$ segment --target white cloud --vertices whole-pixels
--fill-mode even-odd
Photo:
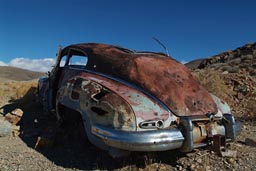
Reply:
[[[181,60],[180,63],[185,64],[187,63],[187,61]]]
[[[8,66],[8,64],[4,62],[0,61],[0,66]]]
[[[42,72],[46,72],[51,70],[53,65],[55,64],[55,59],[51,58],[36,59],[22,58],[14,58],[16,59],[12,59],[9,63],[5,63],[0,61],[0,65],[5,66],[11,66],[25,69],[29,70]]]

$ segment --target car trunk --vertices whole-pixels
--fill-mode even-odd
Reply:
[[[190,71],[183,65],[170,58],[160,58],[140,56],[141,57],[136,58],[131,65],[129,77],[131,81],[145,89],[155,96],[167,105],[176,115],[181,116],[200,115],[204,115],[208,113],[217,113],[217,107],[211,96],[206,89],[201,86],[198,81],[194,79]]]

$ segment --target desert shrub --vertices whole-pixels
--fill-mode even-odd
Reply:
[[[220,63],[217,63],[210,65],[209,68],[214,68],[218,69],[224,66],[226,64]]]
[[[249,61],[251,61],[253,59],[253,55],[249,54],[248,55],[242,56],[241,55],[242,61],[248,60]]]
[[[246,63],[243,63],[238,66],[242,69],[246,69],[246,70],[250,68],[250,65]]]
[[[252,60],[247,60],[247,59],[242,62],[244,63],[251,64],[252,62]]]
[[[229,88],[227,84],[226,84],[223,76],[220,72],[212,70],[205,70],[197,73],[194,73],[194,75],[201,84],[204,87],[211,93],[219,97],[228,102],[230,98],[230,93],[231,93]]]
[[[231,70],[231,71],[228,72],[232,73],[238,73],[240,70],[239,66],[235,65],[237,66],[233,66]]]
[[[229,61],[228,63],[232,65],[239,65],[241,62],[241,58],[236,58],[234,59]]]
[[[220,67],[220,70],[224,72],[225,71],[232,72],[232,67],[228,65],[227,65]]]

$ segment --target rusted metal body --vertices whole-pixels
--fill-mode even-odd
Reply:
[[[189,70],[185,66],[165,55],[153,53],[138,53],[128,52],[113,46],[98,44],[81,44],[79,45],[75,45],[75,48],[78,48],[85,52],[90,57],[91,55],[93,59],[89,59],[86,68],[92,71],[109,75],[113,77],[118,78],[133,84],[145,90],[163,102],[178,116],[199,115],[207,113],[217,113],[217,107],[209,94],[192,76]],[[68,47],[72,49],[72,46]]]
[[[99,147],[110,151],[114,149],[133,151],[160,151],[179,148],[183,151],[190,151],[194,148],[206,145],[211,141],[214,135],[224,135],[227,139],[235,140],[237,125],[228,105],[215,96],[209,93],[194,79],[189,71],[185,66],[165,55],[160,53],[146,52],[137,52],[114,46],[101,44],[89,43],[87,44],[78,44],[69,46],[59,51],[55,66],[47,78],[43,78],[39,80],[39,95],[46,111],[55,111],[58,120],[62,120],[62,112],[67,108],[81,115],[84,123],[87,136],[92,143]],[[73,65],[71,62],[74,57],[80,57],[84,58]],[[61,66],[65,58],[65,65]],[[85,59],[86,62],[80,63]]]

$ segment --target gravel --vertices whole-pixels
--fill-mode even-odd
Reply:
[[[45,118],[45,116],[34,111],[35,112],[24,112],[24,118],[26,118],[21,126],[21,134],[15,137],[11,135],[6,137],[0,137],[0,171],[22,171],[47,170],[52,171],[85,170],[115,170],[119,171],[134,170],[145,170],[149,171],[158,170],[180,170],[178,171],[188,170],[199,171],[204,170],[208,171],[231,170],[256,170],[256,121],[250,121],[243,122],[243,129],[241,133],[237,138],[235,143],[228,144],[228,149],[230,150],[237,151],[237,156],[231,157],[221,157],[209,149],[205,148],[197,149],[190,153],[182,153],[177,150],[171,151],[152,153],[133,153],[129,156],[124,158],[115,160],[109,157],[105,152],[100,150],[89,143],[88,142],[80,141],[80,136],[77,134],[66,135],[65,133],[60,135],[59,138],[53,146],[47,147],[40,149],[35,149],[35,144],[38,136],[43,129],[42,125],[46,125],[51,122]],[[34,122],[35,118],[38,119],[36,123]]]

